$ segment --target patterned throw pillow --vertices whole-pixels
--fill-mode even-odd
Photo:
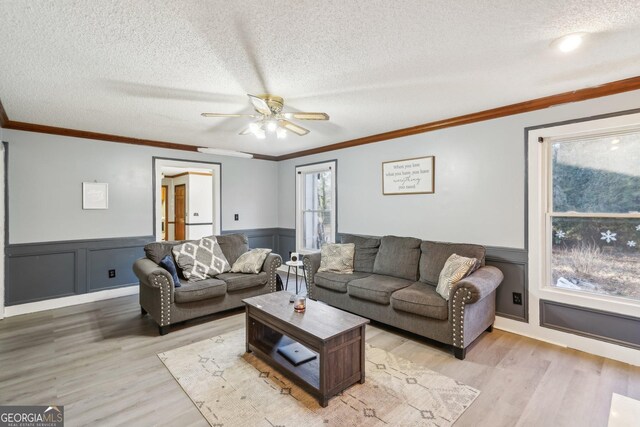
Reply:
[[[263,249],[259,248],[257,249],[253,249],[241,255],[238,258],[231,268],[230,272],[239,273],[249,273],[258,274],[261,270],[267,255],[273,250],[269,249]]]
[[[447,260],[439,276],[439,281],[436,290],[445,300],[449,300],[449,296],[451,288],[453,285],[474,271],[474,269],[478,262],[477,258],[469,258],[460,256],[456,254],[452,254]]]
[[[173,247],[172,251],[177,264],[182,269],[184,277],[191,281],[202,280],[229,271],[230,265],[224,256],[215,236],[208,236],[197,241],[187,242]]]
[[[355,244],[351,243],[346,244],[323,244],[321,247],[321,263],[318,272],[327,271],[342,274],[349,274],[353,272]]]

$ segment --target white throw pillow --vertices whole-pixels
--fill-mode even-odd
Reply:
[[[262,267],[267,256],[273,250],[269,249],[263,249],[259,248],[257,249],[253,249],[241,255],[232,266],[230,272],[239,273],[247,273],[258,274],[262,269]]]
[[[469,258],[460,256],[456,254],[452,254],[447,260],[439,276],[439,281],[436,290],[445,300],[449,300],[450,291],[452,286],[472,272],[477,264],[478,260],[475,258]]]
[[[318,272],[327,271],[342,274],[348,274],[353,273],[355,246],[352,242],[347,244],[323,244],[321,247],[321,260]]]
[[[172,251],[177,264],[182,269],[184,277],[191,281],[203,280],[209,277],[213,277],[221,273],[229,271],[230,266],[223,253],[214,235],[197,241],[187,242],[173,247]]]

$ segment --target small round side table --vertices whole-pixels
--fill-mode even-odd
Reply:
[[[301,268],[303,272],[303,277],[305,282],[305,286],[308,286],[307,282],[306,273],[303,262],[301,261],[286,261],[285,263],[288,267],[287,277],[285,286],[285,290],[288,290],[288,286],[289,276],[292,268],[296,269],[295,270],[295,284],[296,296],[299,292],[298,277],[298,269]]]

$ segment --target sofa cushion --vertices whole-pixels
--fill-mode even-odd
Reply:
[[[355,272],[348,274],[344,274],[324,271],[326,272],[319,272],[314,275],[314,281],[317,286],[334,291],[343,293],[347,293],[347,283],[353,280],[367,277],[371,274],[362,272]]]
[[[227,285],[227,292],[232,292],[259,286],[264,286],[268,280],[267,272],[261,272],[258,274],[230,273],[224,273],[217,276],[216,278],[225,281]]]
[[[272,252],[272,249],[253,249],[239,256],[237,260],[233,264],[230,272],[237,273],[247,273],[258,274],[262,269],[265,260],[268,254]]]
[[[203,300],[211,298],[218,297],[225,295],[228,287],[224,281],[213,278],[194,282],[188,281],[182,281],[182,287],[175,288],[174,299],[176,303],[185,303]]]
[[[234,264],[240,256],[249,250],[248,237],[244,234],[237,233],[225,235],[217,236],[217,240],[225,257],[231,266]]]
[[[372,273],[373,271],[375,259],[380,245],[380,239],[378,238],[366,237],[347,234],[343,234],[341,239],[342,243],[352,243],[355,245],[354,264],[354,270],[362,272]]]
[[[144,249],[146,257],[154,262],[159,265],[161,261],[165,256],[169,255],[173,257],[172,251],[173,247],[184,242],[182,241],[158,241],[156,242],[151,242],[144,246]]]
[[[440,273],[449,257],[454,253],[469,258],[475,258],[480,261],[480,266],[485,264],[485,257],[486,249],[481,245],[423,241],[420,247],[422,253],[420,259],[420,282],[427,283],[433,285],[437,285]]]
[[[321,247],[321,257],[320,266],[317,272],[322,272],[327,271],[344,274],[349,274],[353,272],[353,265],[355,245],[353,244],[323,244]]]
[[[409,237],[384,236],[381,240],[380,248],[376,257],[373,270],[374,274],[386,275],[409,280],[416,281],[418,277],[418,266],[421,252],[420,251],[421,240]]]
[[[374,274],[364,278],[352,280],[347,284],[348,294],[351,296],[378,303],[388,305],[390,301],[391,294],[400,289],[410,286],[414,282],[409,280],[388,276]]]
[[[184,277],[192,281],[202,280],[230,270],[230,266],[222,252],[215,236],[208,236],[195,241],[188,241],[173,248],[173,254],[177,264],[182,270]]]
[[[419,282],[416,282],[409,286],[393,293],[391,297],[391,304],[393,308],[397,310],[420,315],[426,317],[444,320],[448,318],[448,302],[438,294],[433,286]]]

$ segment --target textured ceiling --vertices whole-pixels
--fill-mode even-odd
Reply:
[[[3,0],[0,4],[0,97],[11,120],[178,143],[279,155],[640,75],[640,8],[637,0],[590,0],[398,1],[141,1]],[[284,96],[287,111],[325,111],[332,117],[330,122],[297,122],[313,131],[303,138],[291,135],[285,140],[236,135],[247,124],[245,119],[217,119],[200,117],[201,112],[252,113],[245,93],[268,93]],[[559,36],[578,31],[591,33],[582,49],[565,56],[548,47]]]

